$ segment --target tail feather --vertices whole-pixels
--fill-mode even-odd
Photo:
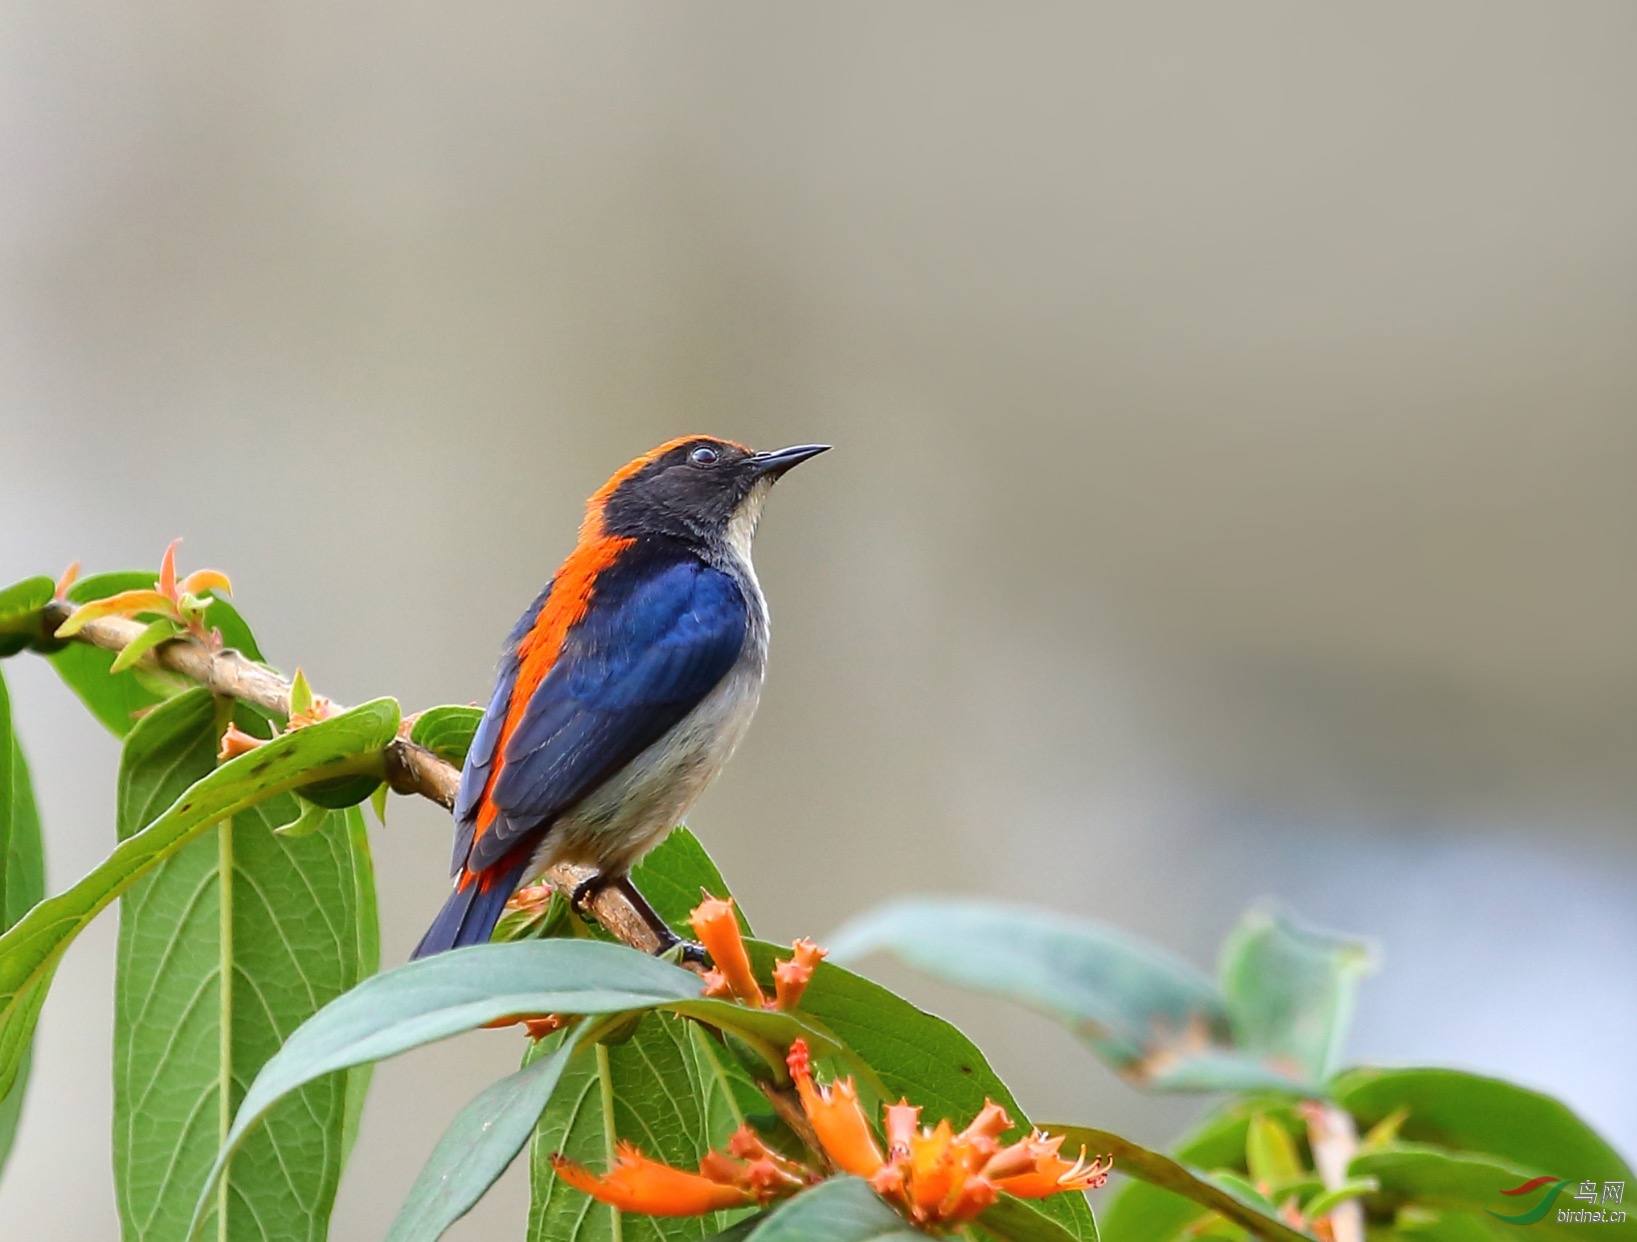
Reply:
[[[411,955],[412,961],[450,949],[488,942],[526,866],[526,862],[510,869],[488,884],[473,882],[454,890]]]

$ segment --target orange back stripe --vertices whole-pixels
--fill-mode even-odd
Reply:
[[[598,577],[633,540],[600,535],[600,518],[592,530],[592,539],[583,539],[554,576],[549,596],[534,624],[518,646],[519,667],[497,743],[495,757],[479,809],[475,836],[480,836],[494,820],[499,810],[491,800],[492,789],[504,766],[506,745],[528,709],[530,700],[555,663],[570,629],[586,614]]]
[[[606,535],[603,526],[603,507],[620,485],[672,450],[685,443],[713,438],[696,435],[675,438],[626,464],[589,498],[577,545],[554,576],[549,597],[518,650],[519,670],[496,747],[496,753],[478,810],[474,841],[491,825],[499,812],[490,796],[504,766],[504,748],[526,712],[533,695],[556,662],[569,630],[585,615],[599,576],[634,539]]]

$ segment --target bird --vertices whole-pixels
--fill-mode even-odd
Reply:
[[[788,470],[831,447],[810,443],[764,453],[709,435],[672,439],[620,468],[589,498],[576,546],[517,623],[503,647],[494,692],[474,732],[454,806],[453,890],[412,954],[413,959],[488,941],[513,891],[559,862],[582,864],[594,872],[572,895],[577,906],[602,886],[618,886],[656,933],[662,952],[681,943],[628,879],[633,864],[676,825],[723,767],[744,735],[760,698],[768,649],[769,615],[751,558],[752,542],[769,490]]]

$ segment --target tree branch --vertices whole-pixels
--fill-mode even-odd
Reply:
[[[214,651],[197,639],[180,637],[166,641],[142,656],[140,662],[179,675],[223,697],[239,700],[286,717],[290,715],[291,682],[234,650]],[[407,724],[385,750],[386,783],[397,793],[424,797],[452,811],[461,779],[458,769],[407,737]],[[657,937],[634,905],[614,887],[595,891],[585,903],[600,924],[624,943],[651,954],[660,947]],[[71,639],[117,653],[146,629],[140,621],[119,617],[104,617],[87,622]],[[577,886],[596,875],[592,868],[571,864],[557,864],[543,876],[569,898]],[[43,634],[51,637],[76,610],[73,604],[54,600],[41,610]]]

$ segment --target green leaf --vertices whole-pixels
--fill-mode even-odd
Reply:
[[[1074,1242],[1075,1236],[1063,1226],[1039,1210],[1039,1201],[1026,1201],[1003,1195],[998,1201],[978,1216],[976,1222],[987,1233],[1002,1242]]]
[[[1344,1202],[1379,1190],[1379,1183],[1375,1178],[1366,1177],[1347,1180],[1334,1188],[1316,1195],[1304,1205],[1303,1210],[1307,1218],[1314,1219],[1328,1215]]]
[[[122,898],[116,991],[114,1148],[116,1193],[125,1239],[171,1239],[185,1229],[243,1086],[301,1021],[375,969],[374,934],[357,926],[375,913],[359,889],[370,868],[358,814],[322,812],[324,832],[298,841],[275,834],[275,825],[296,812],[295,798],[284,793],[242,811],[142,875]],[[216,1208],[229,1214],[216,1230],[225,1238],[273,1237],[267,1222],[278,1221],[277,1236],[323,1237],[345,1157],[349,1083],[337,1080],[311,1086],[286,1105],[233,1163]],[[139,723],[127,739],[120,776],[119,833],[129,839],[215,767],[216,740],[227,708],[198,688],[165,702]]]
[[[169,618],[162,617],[150,623],[126,648],[116,654],[110,668],[110,673],[118,674],[135,665],[142,656],[165,641],[175,637],[182,632],[177,623]]]
[[[1185,962],[1110,927],[1025,907],[958,899],[918,898],[889,903],[843,926],[830,940],[832,961],[851,962],[873,951],[889,951],[906,962],[956,985],[1017,1001],[1063,1023],[1115,1069],[1141,1084],[1176,1089],[1288,1085],[1288,1078],[1225,1052],[1230,1039],[1228,1014],[1209,980]],[[1211,1067],[1210,1075],[1181,1073],[1197,1063]]]
[[[165,692],[159,692],[154,678],[142,679],[143,670],[138,666],[117,674],[110,673],[116,654],[81,642],[70,642],[48,657],[60,676],[109,730],[121,737],[126,736],[142,712],[185,687],[179,680]],[[97,574],[79,580],[67,592],[68,601],[81,604],[129,590],[151,588],[157,579],[157,572],[133,571]],[[214,597],[205,612],[206,623],[220,630],[225,644],[256,661],[262,658],[251,631],[230,602]]]
[[[798,1037],[806,1040],[814,1056],[824,1056],[843,1051],[836,1039],[821,1023],[813,1023],[799,1010],[788,1013],[775,1010],[752,1009],[730,1000],[713,998],[697,998],[667,1005],[669,1011],[695,1018],[740,1038],[768,1046],[765,1050],[773,1054],[768,1062],[769,1067],[780,1080],[785,1076],[785,1048]]]
[[[16,923],[44,895],[44,871],[42,839],[27,765],[13,726],[9,696],[4,680],[0,676],[0,932]],[[26,1058],[13,1085],[0,1102],[0,1169],[4,1166],[17,1130],[25,1090],[27,1073]]]
[[[1440,1212],[1412,1206],[1400,1210],[1393,1219],[1394,1232],[1402,1238],[1416,1242],[1495,1242],[1499,1239],[1517,1238],[1515,1226],[1461,1212]]]
[[[347,830],[350,846],[346,855],[352,861],[353,901],[356,914],[351,924],[360,978],[369,978],[379,972],[381,964],[380,925],[375,877],[368,831],[361,811],[339,818]],[[356,1140],[364,1103],[373,1071],[373,1064],[350,1068],[346,1073],[346,1095],[342,1134],[342,1156],[343,1166],[351,1153]]]
[[[1291,1064],[1292,1076],[1314,1090],[1332,1074],[1351,1020],[1358,981],[1374,969],[1373,953],[1364,942],[1314,930],[1275,910],[1251,911],[1223,946],[1219,974],[1237,1045],[1248,1051]]]
[[[34,576],[0,590],[0,657],[10,656],[28,647],[41,637],[40,610],[54,597],[55,585],[50,578]]]
[[[1266,1202],[1252,1187],[1247,1194],[1235,1184],[1233,1190],[1225,1189],[1222,1169],[1208,1176],[1166,1155],[1140,1146],[1113,1133],[1084,1127],[1047,1123],[1041,1127],[1052,1135],[1065,1135],[1064,1150],[1113,1156],[1116,1170],[1219,1214],[1267,1242],[1310,1242],[1308,1236],[1266,1212]],[[1112,1242],[1124,1242],[1134,1234],[1129,1228],[1119,1228],[1117,1210],[1105,1224],[1105,1235]],[[1154,1238],[1174,1237],[1177,1230],[1141,1235]],[[1176,1229],[1185,1226],[1191,1217],[1186,1215]]]
[[[342,809],[358,806],[371,799],[384,784],[374,775],[347,776],[301,786],[300,796],[309,803],[328,809]]]
[[[482,715],[482,708],[462,705],[446,705],[429,708],[418,714],[411,727],[410,741],[432,751],[446,761],[458,767],[463,764],[473,736]]]
[[[290,703],[290,715],[295,716],[311,711],[314,701],[314,695],[302,669],[298,666],[291,680]]]
[[[0,938],[0,1093],[10,1089],[56,963],[72,939],[101,911],[146,872],[225,818],[311,779],[312,774],[364,770],[380,762],[381,749],[394,737],[399,712],[394,700],[384,699],[365,704],[321,723],[284,736],[227,763],[199,781],[147,827],[119,844],[106,859],[67,891],[40,902]]]
[[[892,1102],[902,1096],[921,1106],[928,1122],[947,1117],[958,1130],[978,1113],[989,1098],[1002,1105],[1020,1126],[1028,1125],[1023,1110],[974,1044],[952,1024],[921,1010],[881,986],[828,961],[819,965],[794,1016],[812,1021],[834,1035],[868,1065],[881,1093]],[[1082,1195],[1060,1195],[1041,1201],[1041,1210],[1083,1242],[1094,1242],[1097,1235],[1090,1209]],[[748,942],[752,963],[764,984],[770,979],[773,960],[788,953],[764,942]]]
[[[1255,1183],[1272,1185],[1289,1181],[1301,1175],[1304,1170],[1294,1141],[1288,1131],[1276,1121],[1262,1114],[1251,1117],[1248,1131],[1246,1149],[1246,1160],[1251,1180]]]
[[[1363,1068],[1344,1071],[1331,1084],[1332,1097],[1356,1118],[1361,1130],[1377,1124],[1401,1108],[1408,1113],[1398,1133],[1404,1140],[1493,1155],[1518,1165],[1570,1178],[1637,1182],[1631,1168],[1606,1141],[1564,1104],[1552,1097],[1503,1080],[1454,1070],[1431,1068],[1382,1069]]]
[[[467,947],[422,959],[370,978],[330,1003],[300,1027],[266,1063],[243,1098],[206,1188],[210,1192],[223,1164],[266,1113],[284,1097],[331,1072],[379,1060],[511,1015],[610,1013],[641,1010],[698,999],[703,986],[697,975],[624,946],[589,940],[541,940]],[[297,738],[333,724],[334,720],[297,731]]]
[[[277,826],[273,830],[277,835],[290,839],[305,837],[326,827],[331,821],[331,813],[328,808],[307,801],[298,795],[296,799],[296,817],[289,822]]]
[[[633,1142],[648,1156],[678,1168],[693,1169],[710,1148],[724,1144],[740,1119],[731,1103],[719,1110],[711,1106],[712,1091],[724,1102],[733,1099],[721,1060],[712,1060],[690,1033],[691,1024],[665,1013],[643,1016],[630,1039],[616,1045],[601,1045],[572,1062],[540,1120],[530,1154],[531,1202],[527,1237],[533,1242],[600,1242],[615,1237],[627,1242],[651,1242],[702,1239],[722,1228],[728,1218],[719,1212],[700,1217],[659,1218],[618,1213],[558,1179],[550,1162],[559,1152],[593,1169],[607,1169],[617,1139]],[[541,1045],[530,1056],[556,1055]]]
[[[631,879],[639,890],[674,932],[686,938],[693,937],[688,915],[701,901],[702,890],[720,898],[731,896],[728,886],[705,849],[687,827],[678,826],[657,846],[646,854],[631,872]],[[735,908],[741,932],[747,936],[751,933],[750,925],[736,901]]]
[[[548,1054],[527,1060],[523,1068],[488,1088],[462,1109],[440,1139],[396,1217],[387,1236],[387,1242],[436,1242],[450,1225],[467,1213],[497,1180],[528,1141],[578,1046],[572,1035]]]
[[[1232,1167],[1244,1165],[1250,1119],[1258,1113],[1278,1122],[1291,1135],[1305,1135],[1305,1125],[1300,1121],[1289,1098],[1254,1097],[1231,1102],[1208,1114],[1174,1149],[1173,1159],[1191,1169]],[[1111,1242],[1167,1242],[1208,1213],[1202,1205],[1158,1185],[1142,1180],[1128,1180],[1101,1213],[1100,1224],[1105,1239]]]
[[[764,1210],[741,1220],[724,1230],[711,1236],[706,1242],[742,1242],[751,1237],[755,1230],[771,1216],[771,1210]]]
[[[1205,1181],[1224,1190],[1233,1198],[1267,1216],[1272,1217],[1276,1214],[1277,1208],[1269,1197],[1265,1195],[1245,1176],[1233,1170],[1217,1169],[1202,1174]]]
[[[1435,1209],[1510,1216],[1526,1214],[1531,1207],[1546,1207],[1538,1220],[1528,1222],[1538,1231],[1569,1237],[1582,1235],[1584,1224],[1561,1221],[1540,1196],[1557,1193],[1546,1188],[1520,1200],[1506,1198],[1502,1192],[1518,1186],[1545,1170],[1525,1167],[1505,1161],[1418,1144],[1400,1144],[1386,1150],[1358,1154],[1351,1163],[1350,1177],[1376,1177],[1381,1189],[1367,1200],[1372,1215],[1410,1205]]]
[[[765,1214],[749,1232],[733,1235],[736,1242],[752,1239],[756,1242],[910,1242],[927,1237],[885,1203],[860,1178],[837,1175],[797,1195]]]

